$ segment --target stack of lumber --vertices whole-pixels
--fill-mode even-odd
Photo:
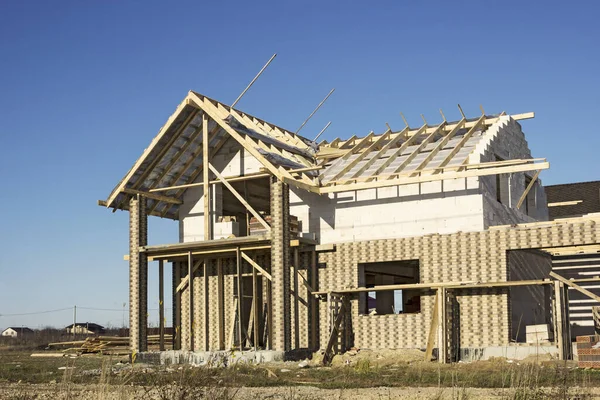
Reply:
[[[126,355],[130,353],[129,346],[129,337],[105,336],[94,336],[79,341],[61,342],[51,343],[47,345],[50,347],[69,347],[63,350],[65,352],[76,352],[82,354],[94,354],[117,355]],[[148,338],[148,350],[159,350],[159,335],[150,335]],[[166,347],[170,347],[172,340],[172,335],[165,335],[164,341]]]
[[[259,235],[265,235],[267,232],[266,228],[254,217],[251,217],[249,223],[250,236]],[[300,229],[300,224],[296,216],[291,215],[289,216],[290,238],[293,239],[297,239]],[[271,215],[267,215],[262,218],[271,226]]]

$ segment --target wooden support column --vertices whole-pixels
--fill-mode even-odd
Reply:
[[[270,203],[271,209],[271,246],[272,304],[269,316],[272,349],[276,351],[287,351],[291,350],[291,344],[290,273],[289,207],[289,187],[277,178],[272,176],[271,181]]]
[[[181,340],[182,329],[181,318],[181,304],[182,306],[181,298],[182,292],[175,290],[181,281],[181,266],[179,262],[173,262],[172,267],[172,275],[173,279],[172,290],[173,300],[172,298],[173,306],[173,330],[174,328],[173,337],[173,350],[180,350],[182,341]]]
[[[272,324],[273,318],[272,287],[272,281],[267,279],[266,283],[267,309],[267,316],[265,322],[267,325],[267,350],[273,350],[273,322]]]
[[[209,310],[209,261],[205,259],[204,261],[203,276],[204,288],[203,286],[204,306],[203,318],[204,336],[204,350],[209,351],[210,344],[209,337],[209,320],[208,316]]]
[[[261,307],[258,296],[258,279],[257,272],[256,268],[252,268],[252,272],[253,288],[252,286],[253,294],[253,315],[251,316],[253,319],[253,333],[254,337],[253,342],[255,352],[258,348],[259,336],[259,323],[260,309]]]
[[[190,346],[189,351],[195,351],[194,338],[194,295],[193,297],[194,284],[193,273],[194,275],[193,264],[193,256],[191,250],[188,254],[188,288],[189,294],[188,298],[189,316],[189,340]]]
[[[559,359],[564,360],[565,358],[565,348],[563,330],[563,296],[562,296],[564,284],[559,281],[554,281],[554,297],[555,327],[555,341],[558,348],[559,355]]]
[[[130,350],[134,352],[147,351],[147,315],[148,311],[147,302],[147,280],[148,270],[147,257],[145,253],[139,251],[139,248],[147,245],[147,211],[146,200],[143,196],[135,195],[130,199],[129,206],[129,233],[130,237],[129,246],[129,305],[130,311],[129,315],[130,329]]]
[[[165,323],[164,308],[164,262],[161,258],[159,261],[159,351],[165,351],[164,334]]]
[[[446,289],[442,287],[438,289],[439,294],[438,299],[438,320],[439,318],[438,327],[438,363],[447,363],[447,345],[446,302]]]
[[[310,309],[311,316],[310,319],[310,343],[309,347],[312,351],[318,348],[318,336],[317,332],[318,326],[318,307],[317,298],[312,293],[309,295],[311,311]],[[311,259],[310,284],[313,290],[318,290],[317,285],[317,255],[316,251],[312,251],[310,254]]]
[[[294,296],[294,349],[299,349],[300,347],[299,312],[299,292],[298,294],[299,287],[298,280],[299,260],[299,256],[298,247],[294,247],[293,258],[293,274]]]
[[[205,112],[202,116],[203,127],[202,128],[203,139],[202,143],[203,153],[202,163],[204,164],[203,169],[203,188],[204,210],[204,240],[212,240],[211,231],[210,194],[209,166],[208,126],[208,118]]]
[[[219,339],[218,341],[220,350],[225,350],[225,318],[224,295],[224,281],[222,260],[220,257],[217,261],[217,293],[218,301],[217,299],[218,309],[218,319]]]
[[[238,332],[239,348],[242,352],[244,343],[243,342],[243,304],[244,302],[242,276],[242,268],[241,253],[239,247],[236,250],[236,259],[237,281],[238,305]]]

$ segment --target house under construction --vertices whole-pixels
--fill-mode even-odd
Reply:
[[[493,355],[494,349],[514,349],[516,357],[532,344],[552,349],[563,359],[571,353],[567,287],[582,293],[577,281],[567,280],[552,272],[552,254],[600,246],[599,214],[591,214],[549,222],[546,194],[538,176],[550,163],[532,157],[518,120],[533,118],[533,113],[514,115],[481,115],[475,118],[405,129],[317,143],[282,128],[197,93],[191,90],[124,178],[101,205],[113,209],[130,210],[130,349],[138,354],[147,351],[148,268],[159,267],[160,292],[161,326],[164,322],[164,265],[171,265],[174,336],[172,347],[181,354],[209,355],[221,350],[239,349],[276,357],[324,350],[326,363],[334,353],[350,348],[419,348],[443,362]],[[147,216],[179,220],[179,240],[175,243],[147,246]]]

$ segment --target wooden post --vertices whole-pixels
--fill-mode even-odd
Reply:
[[[298,291],[299,289],[298,278],[299,260],[298,247],[295,246],[293,256],[293,273],[294,295],[294,341],[295,349],[300,349],[299,313],[299,295]]]
[[[242,268],[241,253],[239,247],[236,250],[237,279],[238,305],[238,331],[239,347],[241,352],[243,349],[243,323],[242,319],[243,315],[243,299]]]
[[[317,325],[318,305],[316,296],[310,294],[309,296],[311,308],[311,319],[310,326],[311,331],[310,335],[311,339],[311,350],[317,349]],[[316,251],[311,251],[311,286],[313,290],[317,290],[317,268]]]
[[[438,325],[438,363],[447,363],[447,340],[446,317],[446,289],[442,287],[438,289],[440,296],[438,296],[438,316],[439,320]]]
[[[272,351],[273,347],[272,343],[273,341],[273,330],[272,315],[273,311],[272,298],[272,280],[266,280],[267,296],[267,316],[265,322],[267,325],[267,349]]]
[[[180,262],[173,262],[172,266],[173,274],[173,283],[172,287],[173,295],[173,330],[174,328],[173,337],[173,350],[181,350],[181,343],[182,326],[181,322],[182,300],[182,291],[176,291],[177,286],[181,283],[181,266]]]
[[[204,350],[209,351],[210,344],[209,337],[209,317],[208,319],[209,307],[209,264],[207,258],[204,261],[203,277],[204,285],[203,291],[204,297],[204,312],[203,316],[204,332]]]
[[[189,294],[188,298],[189,314],[189,335],[190,351],[194,351],[195,348],[194,343],[194,315],[193,283],[193,256],[191,251],[189,251],[188,256],[188,286]]]
[[[218,315],[219,337],[219,350],[225,350],[225,319],[224,296],[224,286],[223,267],[221,257],[217,261],[217,266],[218,280],[217,285],[218,307]]]
[[[440,289],[438,289],[435,296],[434,301],[434,305],[433,312],[431,320],[429,333],[426,348],[425,357],[425,361],[429,362],[431,360],[435,338],[439,321],[438,317],[439,311],[439,303],[438,299],[440,295]]]
[[[555,324],[556,328],[555,333],[555,340],[558,348],[559,354],[559,359],[564,360],[565,358],[564,350],[563,325],[563,320],[562,311],[563,309],[562,292],[564,285],[559,281],[554,281],[555,313]]]
[[[164,262],[161,258],[159,261],[159,351],[165,351],[164,334],[164,329],[165,327],[164,320]]]
[[[257,351],[258,347],[259,335],[259,325],[260,305],[258,295],[258,281],[257,272],[256,268],[252,268],[253,290],[253,330],[254,338],[253,342],[254,346],[254,350]]]
[[[202,116],[203,128],[203,137],[202,146],[203,156],[202,160],[203,164],[203,186],[204,208],[204,240],[211,240],[211,221],[210,208],[209,163],[208,129],[208,118],[205,112]]]

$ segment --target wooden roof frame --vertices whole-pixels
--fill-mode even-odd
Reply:
[[[353,136],[346,140],[337,138],[328,143],[324,141],[319,144],[317,154],[313,154],[316,144],[301,136],[190,90],[187,95],[157,134],[131,169],[113,190],[106,201],[98,201],[101,205],[115,209],[127,209],[129,196],[142,195],[150,199],[149,214],[176,219],[178,206],[183,203],[182,196],[189,187],[205,185],[194,181],[211,166],[207,161],[230,140],[234,140],[263,166],[259,175],[276,177],[283,182],[317,194],[324,194],[498,174],[504,173],[536,171],[535,179],[540,171],[550,167],[545,159],[515,160],[468,165],[468,155],[458,166],[453,160],[477,131],[486,129],[506,117],[505,113],[495,116],[482,115],[476,119],[468,120],[464,117],[457,122],[444,122],[431,126],[426,123],[417,129],[406,128],[395,133],[389,128],[381,134],[370,133],[364,137]],[[436,166],[428,168],[432,160],[458,135],[463,135]],[[217,181],[224,183],[238,179],[252,179],[252,176],[224,177],[217,175]],[[425,150],[427,154],[414,169],[405,170]],[[515,120],[533,118],[535,113],[525,113],[509,116]],[[317,180],[313,177],[316,169],[333,169],[331,173],[322,172]],[[360,176],[374,166],[378,166],[366,176]],[[392,163],[400,157],[404,157],[398,165]],[[202,124],[193,121],[202,117]],[[210,145],[210,153],[203,149]],[[206,173],[203,182],[208,180]]]

